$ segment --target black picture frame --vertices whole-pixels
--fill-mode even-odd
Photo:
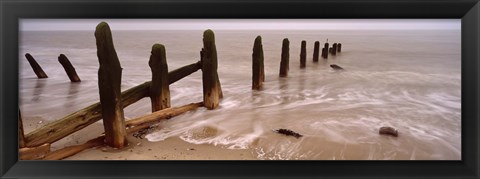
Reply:
[[[4,178],[122,178],[144,178],[148,177],[159,178],[190,178],[194,177],[211,178],[322,178],[383,178],[387,177],[404,178],[480,178],[479,147],[479,83],[480,5],[478,0],[367,0],[304,0],[300,1],[288,0],[209,0],[195,1],[191,0],[135,1],[54,0],[41,0],[37,1],[25,0],[2,0],[0,4],[1,25],[0,96],[0,129],[1,133],[0,146],[0,176]],[[462,161],[456,161],[251,161],[18,161],[17,119],[18,99],[18,42],[19,18],[268,18],[290,19],[341,18],[357,19],[368,18],[394,19],[401,18],[449,18],[462,19],[462,48],[462,86]]]

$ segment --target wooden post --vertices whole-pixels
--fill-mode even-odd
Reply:
[[[215,43],[215,39],[214,34],[212,30],[209,29],[204,32],[203,37],[203,46],[201,54],[202,60],[202,73],[203,89],[204,101],[203,99],[204,104],[207,109],[215,109],[219,104],[220,95],[221,91],[218,77],[217,68],[217,55]]]
[[[79,82],[81,81],[77,74],[75,69],[68,59],[64,54],[60,54],[60,57],[59,55],[58,60],[61,64],[65,70],[71,82]]]
[[[301,43],[301,47],[300,60],[300,68],[305,68],[306,66],[306,42],[304,39]]]
[[[315,41],[314,46],[313,61],[314,62],[318,62],[319,58],[319,41]]]
[[[18,132],[19,138],[18,136],[19,140],[19,148],[24,148],[26,146],[25,143],[25,138],[24,133],[23,124],[20,111],[19,109],[18,114]]]
[[[343,44],[339,43],[337,45],[337,52],[341,52],[341,48],[342,46],[341,45]]]
[[[283,39],[282,48],[281,59],[280,68],[280,72],[279,76],[282,77],[286,77],[288,76],[289,66],[289,42],[288,38],[284,38],[286,39]]]
[[[100,96],[100,101],[102,109],[102,114],[105,132],[105,140],[108,145],[117,148],[122,148],[127,146],[125,125],[123,107],[121,101],[121,81],[122,69],[114,47],[113,41],[110,29],[108,23],[102,22],[97,25],[95,33],[97,49],[97,55],[99,60],[100,66],[98,73],[98,80]]]
[[[170,106],[170,93],[168,79],[168,67],[166,59],[166,53],[164,45],[160,44],[153,44],[149,63],[152,73],[152,82],[150,88],[150,96],[152,108],[152,112],[171,107]]]
[[[324,59],[328,59],[329,49],[329,43],[328,42],[324,44],[324,47],[322,51],[322,56]]]
[[[333,43],[332,48],[332,52],[331,50],[332,55],[336,55],[337,49],[337,43]]]
[[[32,56],[28,53],[26,53],[25,56],[26,57],[28,61],[38,78],[48,78],[47,74],[45,73],[41,67]]]
[[[265,78],[264,71],[264,58],[263,51],[262,40],[261,36],[257,36],[254,42],[254,44],[252,56],[252,89],[257,90],[261,90],[263,87],[263,83]]]

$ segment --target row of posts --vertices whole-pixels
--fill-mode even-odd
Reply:
[[[261,40],[261,36],[257,36],[255,40],[254,45],[252,56],[252,89],[257,90],[261,90],[263,87],[263,82],[265,81],[264,68],[264,63],[263,48]],[[284,38],[282,43],[282,47],[281,56],[279,76],[282,77],[287,77],[289,69],[289,47],[290,43],[288,38]],[[328,60],[328,54],[336,55],[337,53],[341,52],[341,43],[333,43],[331,48],[327,41],[322,49],[321,57]],[[306,42],[304,39],[301,43],[300,60],[300,68],[306,68]],[[318,62],[319,58],[319,48],[320,44],[319,41],[315,41],[314,45],[313,62]]]

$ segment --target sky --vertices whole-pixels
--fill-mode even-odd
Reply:
[[[97,24],[103,21],[107,22],[112,30],[203,30],[207,29],[218,30],[403,30],[452,29],[460,30],[461,26],[461,19],[20,19],[20,31],[51,31],[74,30],[89,30],[94,31]]]

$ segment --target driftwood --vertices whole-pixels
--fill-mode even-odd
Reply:
[[[47,143],[53,143],[63,138],[96,122],[102,118],[101,111],[101,106],[99,102],[91,105],[53,122],[33,131],[26,135],[26,146],[30,147],[37,146]],[[121,93],[122,106],[126,107],[144,98],[149,96],[149,91],[151,82],[149,81],[129,89]],[[169,78],[169,85],[197,71],[201,65],[200,60],[199,62],[179,68],[169,73],[168,80]]]
[[[281,60],[280,67],[280,71],[279,76],[282,77],[286,77],[288,76],[289,66],[289,42],[288,38],[284,38],[282,44]]]
[[[301,47],[300,60],[300,68],[305,68],[306,66],[306,42],[304,39],[301,43]]]
[[[24,148],[26,146],[25,142],[25,138],[24,133],[23,124],[20,111],[19,109],[18,114],[18,132],[19,138],[18,136],[19,140],[18,139],[19,143],[19,148]]]
[[[264,68],[264,56],[263,51],[262,40],[261,36],[257,36],[255,40],[253,49],[252,58],[252,89],[257,90],[261,90],[263,87],[263,83],[265,79]]]
[[[45,73],[41,67],[36,61],[31,54],[27,53],[26,52],[25,56],[27,59],[34,72],[38,78],[48,78],[47,74]]]
[[[19,156],[20,160],[35,160],[39,159],[44,158],[44,156],[50,152],[50,145],[51,144],[47,143],[42,145],[41,146],[29,148],[20,148],[19,151]]]
[[[314,62],[318,62],[319,58],[319,41],[315,41],[314,46],[313,61]]]
[[[343,68],[335,64],[332,64],[329,66],[335,70],[345,70]]]
[[[186,105],[181,107],[164,109],[145,116],[130,120],[126,122],[127,126],[125,130],[128,134],[147,129],[151,127],[154,123],[159,122],[160,119],[164,119],[179,115],[191,110],[194,110],[203,105],[201,102],[199,103],[194,103]],[[69,146],[49,153],[42,159],[47,160],[60,160],[74,155],[86,149],[95,147],[103,145],[104,143],[105,136],[102,135],[87,142],[79,145]]]
[[[166,55],[165,46],[161,44],[155,44],[152,46],[151,57],[150,55],[149,65],[151,69],[152,73],[152,82],[150,88],[150,96],[152,108],[152,112],[171,107],[170,106],[170,93],[168,79],[168,68],[166,59]]]
[[[275,132],[289,136],[294,136],[292,137],[299,138],[303,136],[303,135],[300,134],[288,129],[278,129],[273,131],[275,131]]]
[[[204,31],[203,38],[203,46],[201,54],[202,60],[202,70],[203,92],[203,99],[204,104],[207,109],[214,109],[218,107],[219,103],[220,96],[221,90],[217,70],[217,54],[214,34],[212,30],[208,29],[209,30]]]
[[[68,59],[64,54],[60,54],[58,58],[58,60],[61,64],[65,70],[71,82],[79,82],[81,81],[77,74],[75,69],[71,63]]]
[[[123,108],[121,101],[121,83],[122,69],[114,47],[112,36],[109,25],[104,22],[102,22],[97,25],[95,34],[97,49],[97,54],[100,66],[98,72],[98,82],[100,98],[100,102],[102,107],[102,115],[105,133],[105,139],[107,144],[113,147],[119,148],[123,148],[127,143],[126,139],[125,122]]]
[[[390,135],[396,137],[398,137],[398,131],[395,129],[391,127],[381,127],[379,130],[379,134],[386,135]]]

